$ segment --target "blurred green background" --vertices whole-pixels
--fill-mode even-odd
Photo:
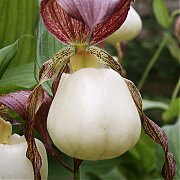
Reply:
[[[180,142],[179,138],[180,132],[179,107],[180,102],[179,95],[179,89],[180,85],[179,78],[179,53],[180,38],[175,37],[174,32],[174,28],[176,20],[179,16],[178,1],[174,0],[165,1],[161,0],[147,1],[137,0],[135,4],[135,8],[142,17],[143,28],[138,37],[131,41],[124,43],[122,65],[126,72],[126,77],[134,82],[140,89],[143,99],[143,107],[146,114],[166,131],[170,142],[170,148],[174,155],[177,162],[177,174],[175,179],[180,179]],[[0,0],[0,13],[1,11],[0,21],[0,94],[4,94],[18,90],[29,89],[33,89],[37,82],[36,80],[38,72],[43,63],[49,59],[60,49],[64,46],[51,35],[45,28],[39,15],[39,0]],[[134,148],[120,157],[111,160],[92,162],[88,161],[82,163],[81,170],[81,175],[83,180],[112,180],[126,179],[131,180],[138,179],[162,179],[160,174],[164,156],[160,147],[153,142],[142,133],[140,140]],[[71,180],[73,175],[51,157],[49,155],[49,180]],[[107,43],[102,46],[112,55],[117,57],[117,51],[115,47]],[[72,159],[62,154],[63,159],[72,166]],[[142,84],[144,73],[149,66],[149,71]],[[51,84],[46,84],[45,88],[49,90]]]

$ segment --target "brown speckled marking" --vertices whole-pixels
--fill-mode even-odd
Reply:
[[[71,46],[69,46],[67,47],[62,49],[57,53],[48,61],[44,63],[40,71],[39,76],[39,83],[41,84],[46,81],[50,79],[51,79],[55,78],[58,74],[61,68],[69,62],[69,58],[73,55],[75,54],[75,47]]]
[[[90,46],[92,47],[88,47],[87,50],[88,51],[92,54],[96,56],[100,62],[104,64],[106,66],[110,67],[121,75],[122,75],[122,69],[119,63],[114,60],[112,56],[103,50],[94,46]]]

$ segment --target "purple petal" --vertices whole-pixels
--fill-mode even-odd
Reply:
[[[83,20],[88,27],[92,30],[94,27],[96,25],[104,21],[109,17],[110,17],[113,12],[118,4],[122,1],[120,0],[79,0],[73,1],[75,0],[57,0],[57,1],[62,8],[69,14],[79,20]]]
[[[62,42],[66,44],[70,44],[83,43],[95,44],[101,41],[105,38],[110,35],[118,29],[122,25],[126,18],[130,7],[130,2],[133,0],[127,0],[109,1],[105,1],[104,6],[102,0],[99,0],[95,3],[98,5],[89,10],[89,11],[93,10],[93,16],[88,19],[89,23],[95,25],[91,25],[88,29],[87,22],[82,19],[89,15],[83,9],[84,16],[82,17],[78,10],[76,5],[74,8],[75,14],[71,16],[58,4],[56,0],[42,0],[41,5],[41,15],[45,25],[50,32],[54,35]],[[75,2],[71,0],[67,1],[57,1],[60,3],[64,4],[65,8],[67,6],[67,2],[70,3],[69,11],[73,8],[73,3],[77,4],[80,3],[80,7],[85,1],[79,0]],[[93,2],[96,0],[94,0],[91,5],[91,1],[86,1],[86,6],[81,7],[82,9],[90,7],[94,5]],[[112,12],[102,15],[106,10]],[[101,12],[96,18],[95,15],[99,11]],[[109,6],[107,5],[112,4]],[[74,17],[75,15],[76,19]]]
[[[62,42],[66,44],[72,44],[76,42],[83,43],[87,41],[87,39],[89,32],[88,27],[82,22],[73,18],[69,15],[57,4],[56,0],[42,0],[41,5],[41,15],[44,22],[44,23],[49,31],[54,35]]]
[[[117,5],[114,0],[113,5],[107,6],[112,3],[110,1],[106,1],[109,3],[105,3],[106,9],[107,10],[112,12],[106,15],[100,15],[94,19],[95,23],[90,29],[82,19],[77,10],[76,5],[74,8],[75,14],[72,16],[78,16],[75,19],[64,10],[61,7],[55,0],[42,0],[41,5],[41,15],[45,25],[50,32],[54,35],[62,42],[66,44],[84,43],[86,44],[88,43],[92,45],[97,43],[101,41],[105,38],[110,35],[118,29],[122,25],[126,18],[130,7],[130,2],[133,0],[119,0]],[[101,11],[106,12],[102,9],[103,5],[102,0],[96,1],[101,8],[97,11],[97,7],[91,8],[96,12]],[[90,4],[90,1],[87,1],[87,6],[81,8],[88,8]],[[68,6],[65,0],[60,3],[64,3],[64,6]],[[80,3],[82,6],[82,2],[80,0],[75,3]],[[76,2],[69,0],[72,4]],[[116,4],[116,8],[112,7]],[[73,6],[68,7],[71,9]],[[85,10],[82,12],[85,13]]]
[[[8,93],[10,94],[0,96],[0,103],[3,104],[7,107],[11,109],[21,116],[24,120],[28,119],[27,115],[26,106],[29,96],[31,93],[31,91],[18,91],[14,93]]]
[[[117,7],[117,8],[109,18],[105,21],[95,26],[95,28],[94,28],[90,43],[91,45],[94,44],[98,43],[110,35],[114,32],[119,29],[125,20],[128,14],[128,12],[130,8],[130,4],[132,0],[121,0]]]

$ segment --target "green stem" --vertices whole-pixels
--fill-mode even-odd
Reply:
[[[118,59],[120,64],[122,64],[123,58],[123,54],[120,44],[120,42],[118,42],[115,46],[117,51]]]
[[[76,171],[78,172],[74,172],[74,180],[80,180],[80,170]]]
[[[171,103],[174,99],[175,101],[176,96],[177,97],[180,87],[180,79],[179,79],[176,85],[171,98]]]
[[[80,180],[80,168],[79,168],[82,162],[83,161],[75,158],[74,159],[74,175],[73,179],[76,180]]]
[[[157,50],[154,55],[149,62],[149,63],[146,68],[138,85],[138,89],[141,90],[146,80],[148,75],[155,63],[158,59],[158,58],[164,47],[166,43],[166,36],[165,34]]]

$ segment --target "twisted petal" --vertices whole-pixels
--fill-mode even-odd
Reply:
[[[173,180],[176,173],[176,163],[174,158],[172,154],[169,149],[168,140],[167,136],[163,130],[156,124],[145,115],[142,110],[142,99],[140,94],[138,90],[134,84],[130,81],[126,79],[125,78],[125,82],[126,82],[129,89],[139,112],[141,119],[141,123],[144,130],[147,135],[157,143],[162,146],[163,149],[165,154],[165,161],[161,172],[164,179],[169,180]]]
[[[87,26],[91,29],[93,29],[95,25],[100,23],[104,21],[109,17],[110,17],[112,13],[115,10],[116,6],[123,0],[93,0],[89,1],[85,0],[75,0],[77,1],[71,0],[57,0],[57,1],[62,8],[69,14],[79,20],[84,21]]]
[[[41,161],[34,142],[32,132],[33,126],[34,124],[35,129],[39,132],[41,136],[44,141],[46,149],[52,154],[52,156],[65,166],[66,166],[57,152],[54,148],[53,148],[51,139],[47,131],[47,127],[46,125],[48,112],[52,101],[52,98],[45,92],[40,88],[36,89],[36,91],[19,91],[5,95],[0,96],[0,105],[2,104],[6,106],[17,113],[18,114],[28,123],[28,127],[26,130],[26,137],[28,140],[29,148],[27,156],[32,160],[34,167],[38,167],[36,169],[36,177],[39,177],[39,172],[38,172],[41,165]],[[28,116],[28,114],[32,116],[35,116],[31,118]],[[70,170],[67,166],[66,168]]]
[[[86,5],[82,7],[77,5],[78,3],[82,5],[84,1],[76,1],[76,2],[70,0],[66,2],[65,0],[61,1],[51,0],[42,0],[41,5],[41,15],[46,26],[49,31],[54,35],[61,41],[66,44],[85,43],[85,44],[89,43],[90,45],[98,43],[118,29],[122,25],[126,18],[130,7],[130,2],[133,0],[104,1],[98,0],[95,5],[95,0],[91,2],[92,1],[86,1]],[[67,11],[71,11],[75,13],[69,14],[57,3],[60,3]],[[81,7],[83,11],[80,15],[80,11],[77,9]],[[65,8],[69,4],[69,9]],[[97,12],[100,14],[96,17]],[[91,6],[90,10],[86,10]],[[87,13],[84,12],[90,12],[90,15]],[[72,5],[75,3],[76,6]]]

